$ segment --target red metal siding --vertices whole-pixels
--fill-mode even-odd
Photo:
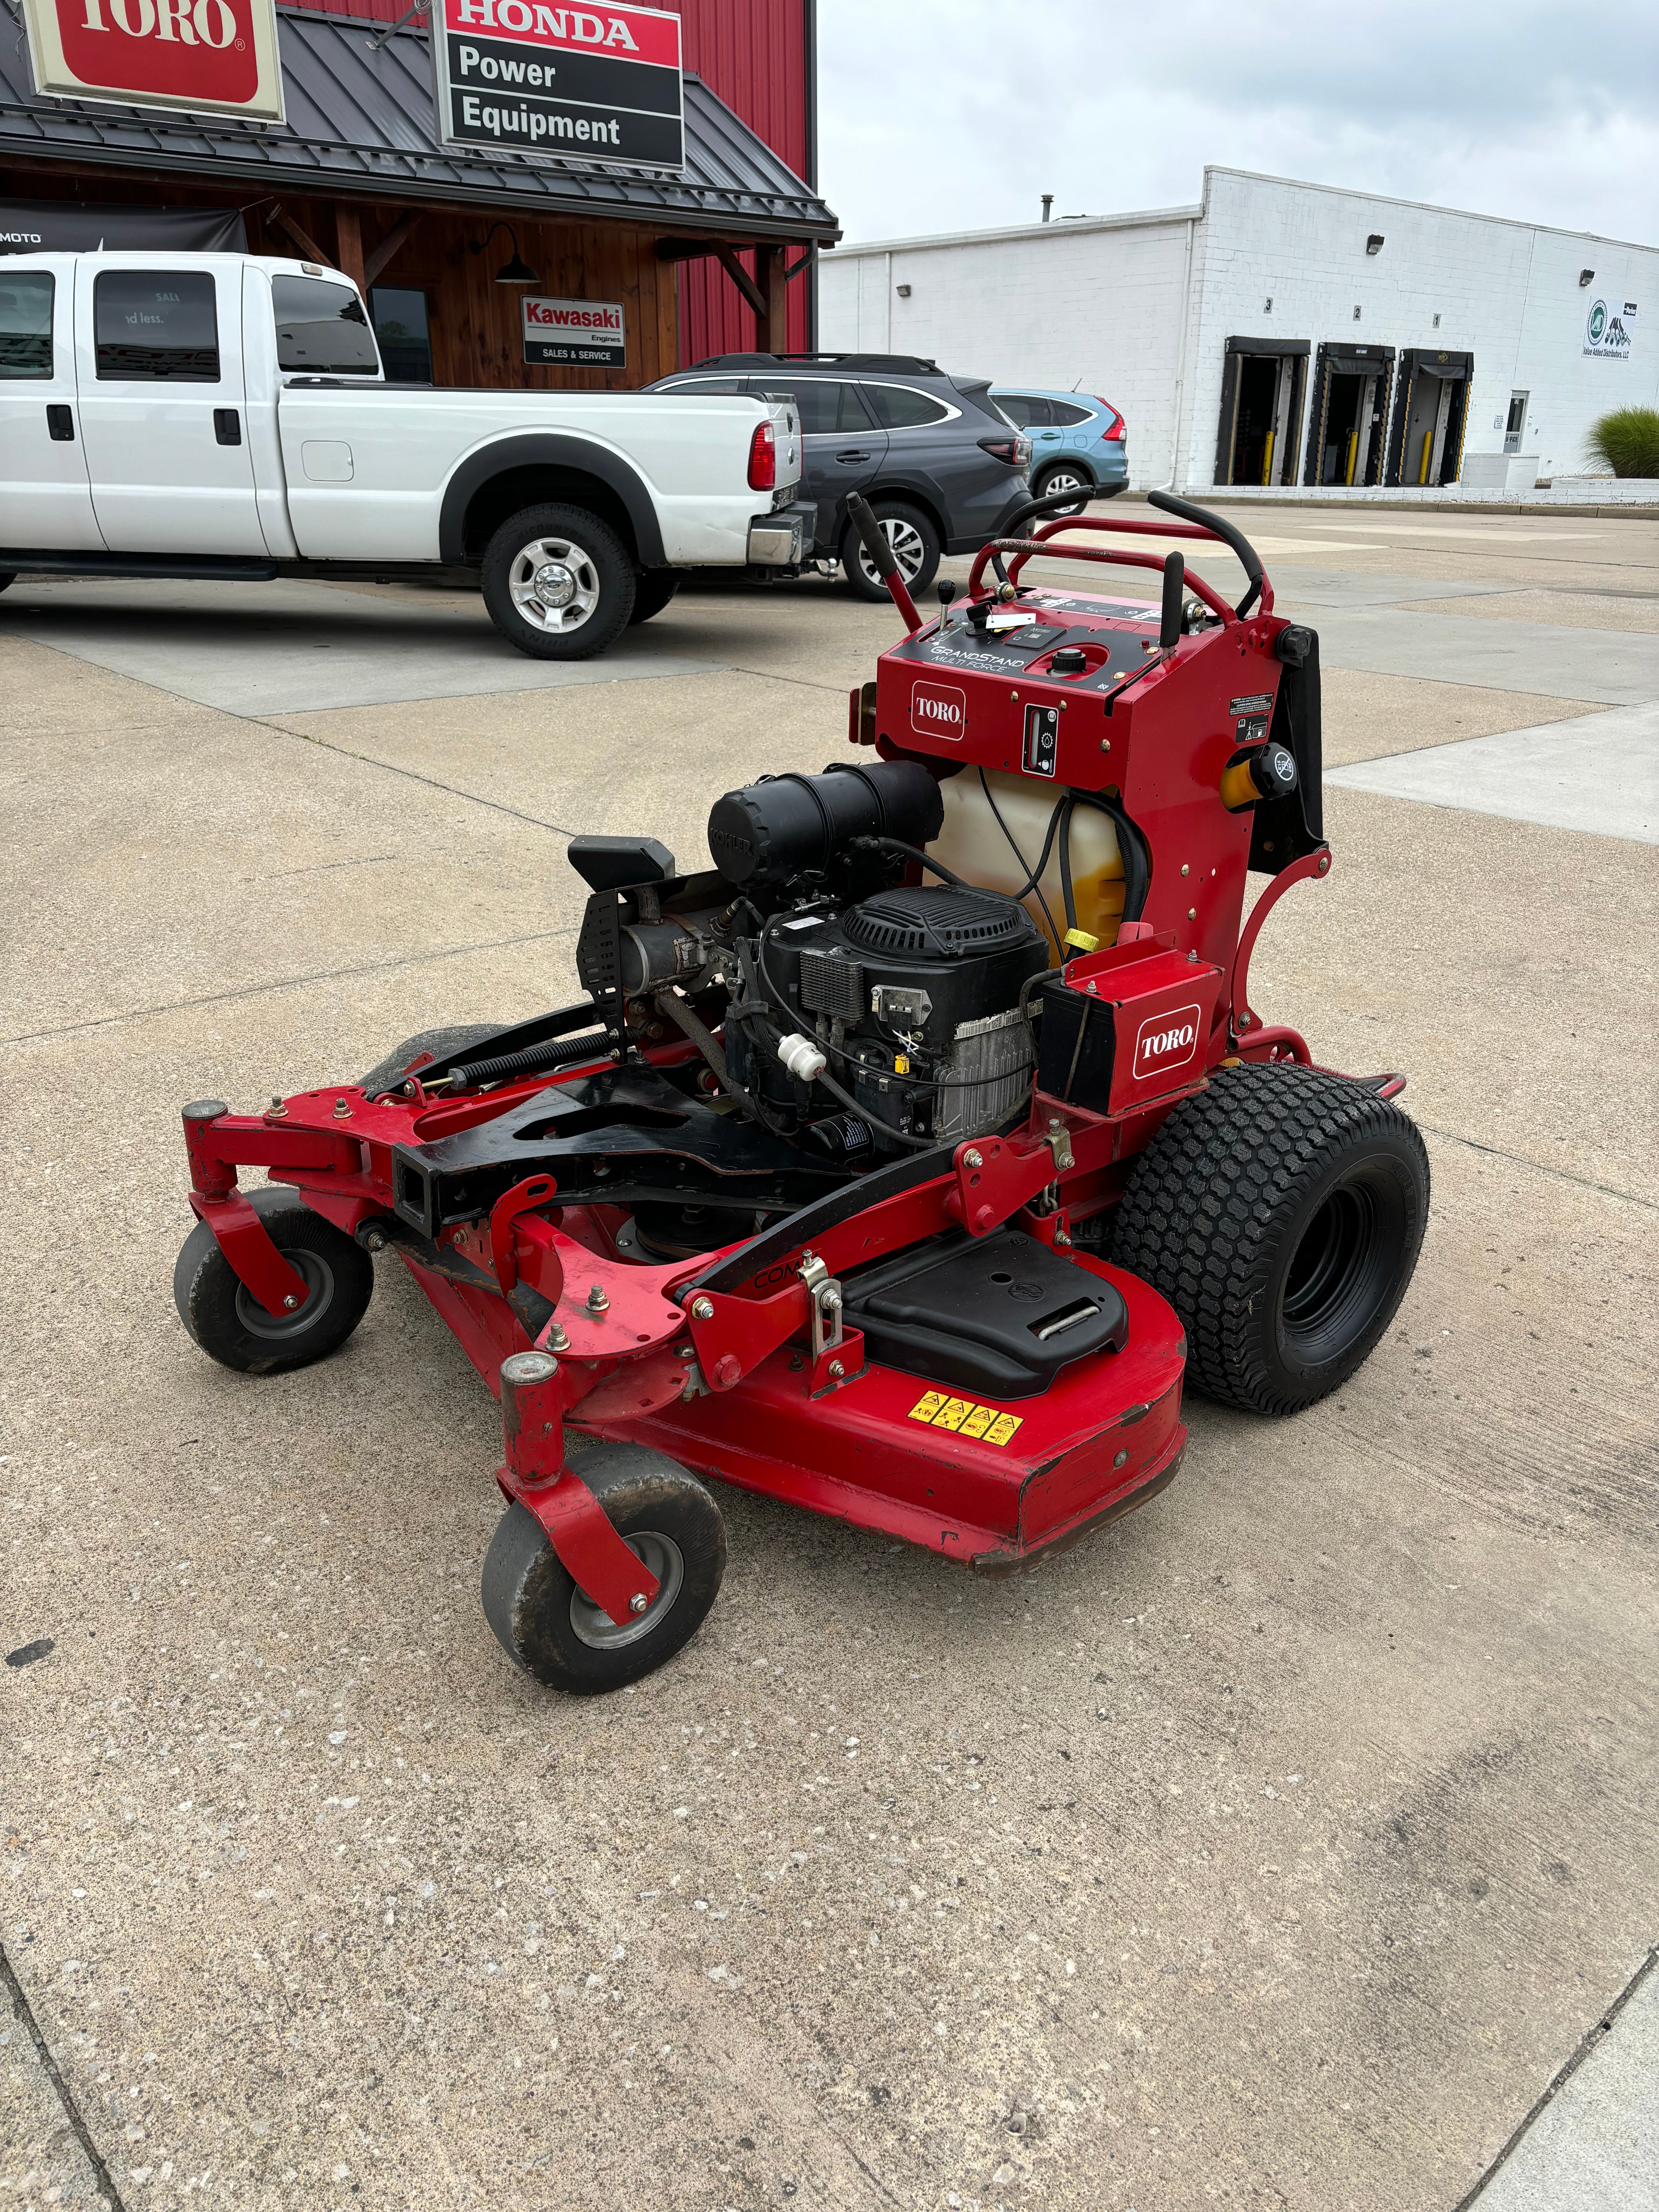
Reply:
[[[809,113],[811,0],[654,0],[683,18],[683,66],[697,76],[799,176],[809,183],[811,118]],[[707,260],[681,264],[678,274],[680,362],[683,366],[719,352],[752,349],[756,343],[756,317],[716,261]],[[313,12],[380,21],[396,21],[407,13],[409,0],[303,0]],[[789,287],[788,346],[801,350],[809,343],[809,270]],[[752,255],[741,256],[752,272]]]

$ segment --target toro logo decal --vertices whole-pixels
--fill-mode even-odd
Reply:
[[[958,741],[963,738],[965,724],[966,694],[961,688],[920,681],[914,685],[911,711],[912,729],[919,733]]]
[[[144,106],[185,106],[198,110],[228,111],[280,122],[283,112],[274,0],[25,0],[25,18],[38,90],[49,95],[103,98]]]
[[[1197,1054],[1201,1012],[1195,1003],[1152,1016],[1142,1024],[1137,1036],[1133,1067],[1136,1079],[1172,1069],[1189,1062]]]

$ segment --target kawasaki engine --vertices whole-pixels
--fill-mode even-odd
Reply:
[[[935,777],[917,762],[896,762],[769,779],[725,795],[713,808],[707,835],[716,872],[677,878],[672,855],[647,841],[579,837],[569,857],[594,890],[577,956],[580,976],[618,1039],[661,1038],[674,1025],[700,1047],[708,1063],[702,1084],[771,1132],[858,1164],[878,1153],[952,1142],[1000,1127],[1022,1110],[1030,1097],[1034,1053],[1022,989],[1048,966],[1045,942],[1015,900],[955,881],[924,882],[920,848],[939,832],[943,811]]]

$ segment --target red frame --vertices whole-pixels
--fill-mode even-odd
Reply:
[[[1231,724],[1238,697],[1277,694],[1279,619],[1265,583],[1261,611],[1243,620],[1199,577],[1188,585],[1222,620],[1149,657],[1109,694],[1080,692],[1061,676],[953,672],[969,699],[959,739],[915,731],[908,704],[930,624],[881,655],[875,685],[855,694],[850,739],[896,754],[1018,770],[1024,708],[1034,700],[1064,708],[1057,782],[1118,793],[1152,848],[1147,911],[1110,946],[1069,964],[1067,981],[1106,997],[1130,1035],[1196,1005],[1202,1039],[1177,1066],[1117,1079],[1103,1114],[1036,1094],[1024,1130],[959,1143],[946,1170],[823,1233],[813,1250],[832,1275],[955,1226],[980,1236],[1012,1223],[1118,1288],[1129,1310],[1127,1345],[1076,1362],[1041,1396],[981,1407],[867,1358],[857,1332],[814,1358],[805,1250],[763,1269],[738,1291],[685,1292],[718,1255],[651,1267],[618,1252],[615,1208],[562,1206],[551,1176],[530,1176],[477,1219],[441,1237],[477,1274],[459,1282],[402,1244],[399,1255],[503,1407],[506,1447],[499,1486],[535,1515],[578,1583],[616,1619],[656,1588],[563,1457],[563,1428],[653,1445],[688,1467],[996,1572],[1141,1503],[1175,1473],[1187,1436],[1179,1414],[1185,1341],[1175,1313],[1145,1282],[1073,1249],[1073,1225],[1118,1201],[1132,1164],[1168,1114],[1224,1061],[1310,1055],[1293,1030],[1263,1026],[1247,1000],[1249,957],[1267,914],[1292,881],[1322,878],[1330,860],[1323,847],[1273,879],[1240,933],[1251,816],[1222,805],[1219,777],[1239,750]],[[538,1092],[592,1073],[592,1061],[446,1103],[410,1079],[400,1094],[374,1101],[349,1085],[295,1095],[258,1116],[186,1109],[192,1205],[248,1289],[274,1312],[303,1303],[305,1288],[236,1186],[239,1168],[264,1167],[345,1233],[398,1243],[392,1200],[392,1152],[489,1121]],[[1158,614],[1070,594],[1071,621],[1142,635]],[[507,1295],[522,1282],[557,1309],[534,1343]],[[1205,538],[1202,528],[1090,519],[1092,530]],[[1011,579],[1073,521],[1000,546],[1015,556]],[[1055,553],[1155,569],[1152,556],[1066,545]],[[502,1364],[532,1350],[550,1355],[527,1382]],[[659,1065],[694,1056],[680,1041],[644,1054]],[[975,562],[972,590],[980,592],[989,547]]]

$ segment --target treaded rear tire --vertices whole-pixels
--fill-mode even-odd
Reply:
[[[1133,1170],[1111,1234],[1113,1261],[1142,1277],[1172,1305],[1188,1333],[1189,1381],[1207,1397],[1237,1409],[1282,1416],[1316,1402],[1349,1379],[1381,1338],[1411,1282],[1426,1223],[1431,1176],[1422,1139],[1408,1116],[1354,1082],[1306,1067],[1268,1062],[1217,1072],[1206,1091],[1182,1103],[1168,1116]]]

